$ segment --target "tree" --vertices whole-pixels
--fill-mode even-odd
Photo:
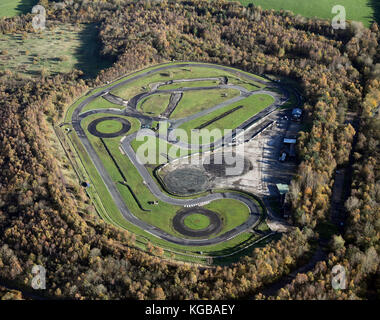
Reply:
[[[333,237],[331,241],[331,248],[333,251],[337,251],[340,250],[344,248],[345,241],[341,235],[333,235]]]

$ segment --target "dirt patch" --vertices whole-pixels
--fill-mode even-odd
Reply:
[[[169,118],[170,116],[173,112],[182,98],[183,94],[182,92],[179,92],[171,94],[168,106],[167,107],[163,113],[161,115],[164,117]]]
[[[206,171],[212,175],[218,177],[239,176],[243,175],[249,171],[253,169],[252,163],[246,158],[242,156],[235,153],[229,153],[227,154],[220,152],[216,153],[212,153],[209,157],[204,160],[203,166]],[[235,168],[238,170],[232,170],[237,173],[230,172],[228,169],[233,169]]]
[[[208,189],[208,184],[209,180],[207,176],[204,171],[198,169],[192,168],[180,168],[182,169],[177,169],[170,172],[163,177],[164,184],[171,193],[183,195],[187,195],[202,192]]]

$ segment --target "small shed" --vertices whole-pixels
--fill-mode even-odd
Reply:
[[[280,195],[281,203],[283,205],[285,199],[285,195],[288,193],[289,189],[289,185],[287,184],[277,183],[279,184],[276,184],[277,189]]]
[[[280,194],[281,195],[285,195],[289,190],[289,185],[287,184],[278,183],[277,185],[276,183],[276,186]]]
[[[296,138],[284,138],[283,142],[286,147],[287,150],[290,157],[294,157],[296,156],[295,147],[297,140]]]
[[[285,203],[285,197],[289,190],[289,185],[287,184],[277,183],[279,184],[276,184],[277,189],[280,195],[280,201],[282,213],[284,215],[284,219],[288,217],[287,210]]]
[[[284,138],[283,142],[286,144],[296,144],[296,139],[292,138]]]

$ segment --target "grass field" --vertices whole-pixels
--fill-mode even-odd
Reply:
[[[118,121],[114,120],[106,120],[97,124],[96,128],[99,132],[106,133],[112,133],[120,131],[122,128],[122,123]]]
[[[183,222],[185,226],[186,226],[191,229],[196,230],[201,230],[206,228],[210,225],[210,221],[209,217],[206,216],[201,214],[194,213],[186,217],[185,218]]]
[[[21,14],[25,14],[31,12],[33,6],[37,4],[39,0],[1,0],[0,7],[0,18],[6,17],[10,17]]]
[[[221,119],[220,119],[205,127],[205,129],[211,130],[216,129],[222,130],[227,129],[234,129],[251,117],[270,105],[274,100],[271,96],[263,94],[259,94],[257,95],[253,95],[249,97],[227,106],[218,110],[212,112],[207,115],[187,122],[180,126],[179,128],[184,130],[189,138],[195,139],[202,134],[201,129],[199,132],[193,129],[214,118],[232,109],[241,105],[244,107],[236,111]]]
[[[125,107],[118,105],[117,105],[110,102],[106,100],[101,97],[98,97],[83,108],[82,112],[89,111],[87,110],[104,109],[110,108],[121,109]]]
[[[144,99],[138,103],[137,109],[143,112],[148,114],[157,116],[164,112],[167,107],[169,103],[170,98],[170,94],[161,93],[159,94],[155,94],[148,97]]]
[[[70,140],[74,142],[72,146],[78,153],[81,160],[80,163],[85,166],[86,171],[90,174],[91,183],[90,192],[94,191],[95,199],[101,194],[101,202],[95,201],[94,204],[101,206],[98,211],[106,222],[110,223],[119,227],[130,231],[138,236],[136,245],[144,249],[149,241],[154,244],[170,250],[175,250],[176,254],[174,256],[183,261],[202,263],[208,262],[205,258],[194,256],[188,256],[185,254],[193,254],[202,251],[204,255],[216,255],[229,254],[238,250],[241,246],[246,245],[254,241],[258,240],[258,237],[248,232],[243,233],[232,239],[226,242],[220,243],[216,245],[196,247],[188,247],[174,244],[155,237],[133,225],[128,222],[122,217],[95,168],[92,163],[75,133],[72,131]],[[239,253],[236,257],[231,257],[226,261],[223,259],[214,263],[220,264],[235,261],[240,257]],[[113,150],[113,154],[118,160],[126,160],[126,158]],[[135,213],[137,209],[135,205],[130,208]],[[135,168],[133,167],[125,167],[125,170]],[[167,252],[168,257],[172,258],[173,256]],[[217,205],[214,201],[213,205]],[[113,147],[109,145],[107,147]]]
[[[364,25],[368,27],[374,19],[378,21],[378,19],[375,8],[379,8],[379,5],[376,0],[317,0],[319,1],[313,0],[270,0],[239,0],[243,5],[247,5],[251,3],[257,6],[260,6],[264,9],[285,10],[289,10],[296,14],[299,14],[306,17],[317,17],[327,19],[332,19],[334,15],[331,12],[334,5],[341,5],[345,7],[348,20],[362,21]]]
[[[254,91],[257,90],[262,89],[266,86],[265,85],[258,82],[245,80],[240,78],[233,77],[229,77],[228,80],[229,80],[228,83],[238,85],[243,87],[250,91]]]
[[[167,154],[173,158],[190,155],[192,153],[196,152],[170,145],[165,141],[152,136],[150,137],[144,137],[144,140],[139,139],[139,140],[136,139],[132,141],[131,145],[137,155],[140,159],[145,158],[149,164],[153,164],[157,165],[167,163],[167,157],[162,156],[162,153]],[[143,151],[148,150],[154,150],[157,152],[150,152],[147,154]],[[141,145],[144,148],[140,149]]]
[[[82,121],[82,125],[86,132],[87,133],[87,127],[91,121],[104,117],[109,117],[110,115],[111,114],[103,113],[99,113],[87,117]],[[127,119],[131,124],[131,128],[128,132],[128,134],[135,132],[139,129],[140,129],[140,122],[138,119],[130,117],[124,116],[119,116],[119,117]],[[119,126],[120,122],[111,120],[107,120],[102,122],[97,125],[97,129],[100,125],[105,124],[110,124],[113,126]],[[119,138],[113,138],[117,141],[119,141],[121,137]],[[89,132],[88,135],[92,136]]]
[[[212,202],[204,207],[205,208],[213,211],[218,212],[222,219],[224,226],[223,230],[219,233],[221,234],[230,230],[244,223],[248,219],[249,215],[249,210],[247,206],[239,201],[232,199],[222,199],[217,201]]]
[[[67,24],[62,24],[51,30],[45,30],[41,33],[36,34],[30,33],[24,35],[20,33],[0,35],[0,71],[8,70],[14,74],[29,78],[43,73],[48,74],[67,73],[74,69],[79,69],[84,71],[86,77],[93,77],[102,69],[110,65],[112,61],[103,58],[99,56],[99,45],[97,39],[97,31],[94,25],[84,25],[74,26]]]
[[[119,88],[111,91],[115,94],[121,93],[131,98],[134,94],[131,93],[136,90],[136,94],[143,91],[147,91],[138,86],[130,84],[130,85]],[[101,88],[92,89],[92,93],[97,93],[103,89],[108,88],[127,79],[129,79],[146,71],[146,69],[142,69],[135,72],[125,76],[114,82]],[[65,122],[70,121],[73,112],[77,105],[82,102],[87,98],[84,96],[78,99],[75,103],[70,106],[66,112],[65,117]],[[153,70],[161,67],[164,65],[169,65],[168,64],[157,65],[149,68],[151,70]],[[256,75],[254,77],[263,81],[268,81],[268,80]],[[236,74],[236,69],[231,68],[231,72],[233,75]],[[245,74],[252,76],[253,75],[247,72],[241,71],[244,75]],[[169,64],[172,65],[181,64],[181,61],[176,63],[171,63]],[[114,105],[115,108],[118,108],[118,105]],[[84,108],[83,111],[88,109]],[[188,70],[190,69],[185,69]]]
[[[117,168],[105,149],[104,145],[101,143],[100,139],[88,133],[87,127],[90,122],[96,118],[106,116],[103,114],[99,114],[95,116],[90,116],[83,120],[82,126],[88,136],[91,143],[97,152],[107,171],[112,179],[116,184],[127,205],[136,216],[161,228],[168,228],[170,225],[171,218],[179,208],[163,203],[159,206],[148,206],[147,201],[153,201],[158,200],[150,192],[143,183],[142,179],[138,172],[129,159],[120,153],[119,146],[120,137],[109,139],[105,139],[105,143],[118,163],[122,171],[127,178],[127,182],[132,188],[134,192],[145,208],[152,210],[152,211],[148,213],[141,210],[133,197],[128,190],[127,187],[120,183],[124,180]],[[125,227],[125,219],[119,214],[118,222]],[[135,130],[133,128],[131,132]],[[154,214],[158,212],[160,214]],[[126,119],[131,120],[131,118]]]
[[[183,118],[207,109],[220,103],[226,100],[233,98],[239,94],[239,90],[229,89],[213,89],[215,90],[199,91],[192,91],[184,92],[183,96],[170,118],[175,119]]]
[[[164,90],[171,89],[177,89],[187,87],[209,87],[216,86],[220,84],[220,81],[202,80],[203,81],[198,81],[184,82],[176,83],[160,86],[160,89]],[[230,75],[228,77],[228,83],[230,84],[234,84],[239,85],[251,91],[257,90],[266,86],[256,81],[253,81],[243,80]]]
[[[70,144],[78,153],[80,160],[79,162],[88,173],[92,183],[91,187],[86,191],[93,196],[94,204],[98,206],[98,211],[103,219],[107,222],[135,233],[138,237],[136,242],[136,246],[146,249],[146,245],[149,241],[154,244],[170,250],[174,250],[177,252],[174,256],[183,261],[201,263],[207,262],[205,258],[195,256],[187,256],[186,254],[192,255],[196,252],[203,251],[204,254],[215,255],[227,254],[234,252],[242,246],[257,240],[259,238],[251,233],[245,232],[226,242],[211,246],[193,247],[190,248],[174,244],[157,238],[129,223],[121,217],[120,213],[109,194],[105,186],[75,133],[73,131],[70,135]],[[217,264],[229,263],[235,261],[240,257],[239,253],[236,258],[232,257],[227,260],[218,261]],[[170,252],[165,255],[172,258]],[[101,194],[102,199],[100,202],[99,194]]]

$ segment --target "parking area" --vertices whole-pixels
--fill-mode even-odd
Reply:
[[[233,175],[219,174],[210,169],[210,165],[205,165],[206,160],[210,158],[210,152],[206,152],[201,155],[201,161],[198,160],[199,154],[177,160],[166,165],[158,172],[161,177],[170,176],[174,172],[182,170],[190,162],[193,170],[197,170],[198,174],[203,174],[207,181],[204,185],[204,191],[209,189],[228,188],[238,188],[252,193],[262,197],[271,196],[278,196],[278,191],[275,184],[289,184],[293,175],[296,171],[296,164],[295,157],[289,157],[289,146],[283,142],[288,137],[296,137],[300,127],[300,122],[290,121],[290,110],[279,110],[246,130],[244,137],[248,139],[253,136],[253,138],[244,143],[244,148],[225,147],[225,152],[230,152],[229,150],[233,149],[237,156],[244,159],[249,166],[244,165],[244,169],[241,174]],[[284,161],[280,160],[283,151],[287,151],[287,155]],[[237,138],[236,141],[242,141],[242,138]],[[187,180],[191,184],[191,178]],[[187,183],[184,179],[183,183]]]
[[[283,142],[289,135],[293,137],[297,135],[301,125],[290,120],[289,111],[277,112],[270,119],[276,122],[273,125],[245,144],[245,154],[251,161],[254,167],[250,175],[240,181],[241,185],[251,189],[251,191],[262,196],[278,196],[276,184],[289,184],[297,168],[295,158],[289,158],[288,154],[284,161],[280,160],[282,153],[289,147]]]

